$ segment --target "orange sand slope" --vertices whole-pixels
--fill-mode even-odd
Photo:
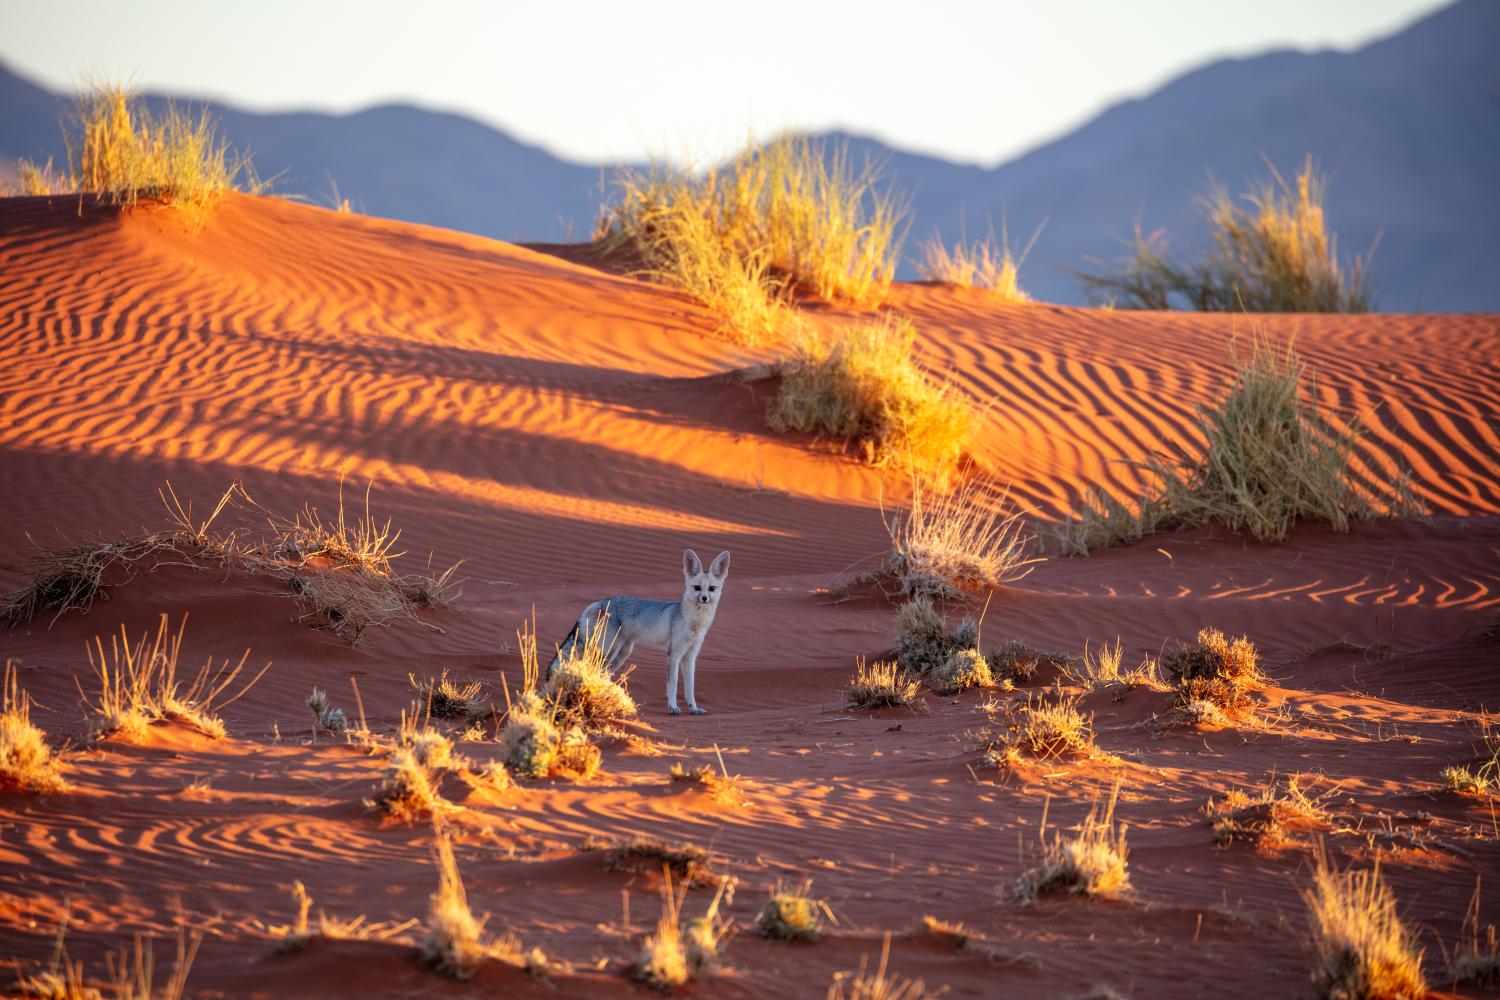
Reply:
[[[286,922],[296,878],[331,913],[397,922],[424,916],[434,880],[430,827],[384,825],[363,809],[384,762],[311,733],[303,700],[315,684],[350,709],[355,678],[374,728],[392,728],[412,696],[406,677],[439,672],[516,686],[515,630],[534,614],[544,643],[558,639],[586,600],[619,592],[675,597],[680,548],[735,554],[727,597],[699,663],[700,719],[665,715],[660,654],[644,652],[630,681],[661,754],[607,747],[603,773],[581,784],[541,781],[466,806],[453,825],[473,908],[575,966],[543,996],[638,992],[621,973],[657,915],[656,877],[604,871],[584,837],[648,835],[707,845],[740,884],[729,910],[741,929],[703,996],[816,996],[893,932],[892,966],[960,996],[1056,997],[1108,982],[1129,996],[1305,993],[1301,902],[1308,846],[1270,857],[1240,844],[1220,851],[1199,810],[1209,796],[1301,770],[1335,783],[1344,832],[1328,835],[1335,857],[1365,865],[1377,854],[1409,920],[1422,927],[1433,986],[1442,987],[1439,943],[1455,941],[1476,873],[1500,866],[1500,835],[1484,803],[1440,790],[1438,769],[1470,760],[1474,712],[1500,703],[1495,640],[1484,633],[1500,601],[1500,316],[1281,316],[1263,320],[1317,368],[1319,400],[1359,413],[1368,429],[1359,475],[1385,477],[1384,453],[1409,467],[1433,518],[1359,527],[1349,537],[1304,527],[1283,547],[1262,547],[1209,531],[1164,536],[1085,560],[1054,559],[990,601],[985,643],[1016,637],[1072,652],[1121,636],[1131,662],[1209,624],[1256,639],[1273,678],[1254,727],[1162,733],[1144,725],[1168,694],[1086,697],[1108,759],[1004,779],[980,767],[961,734],[984,723],[983,694],[927,698],[926,710],[846,714],[838,690],[857,658],[889,649],[894,611],[874,598],[835,605],[817,590],[884,550],[881,510],[905,496],[901,479],[763,428],[764,391],[739,373],[770,358],[713,338],[714,319],[677,293],[503,243],[270,200],[233,195],[196,234],[151,206],[123,215],[58,199],[0,200],[0,588],[20,587],[33,549],[162,526],[160,486],[208,504],[235,478],[270,509],[335,508],[339,485],[402,528],[406,569],[463,561],[464,597],[454,608],[371,636],[357,648],[289,620],[289,603],[259,582],[172,567],[132,581],[89,610],[0,634],[48,733],[75,739],[67,796],[0,795],[0,956],[31,970],[46,959],[66,899],[71,953],[94,971],[136,931],[168,936],[181,921],[207,932],[190,983],[205,995],[282,997],[529,989],[521,973],[495,967],[467,985],[444,981],[412,961],[416,929],[394,942],[325,942],[295,956],[273,956],[261,923]],[[1057,518],[1089,484],[1125,496],[1140,484],[1129,462],[1193,443],[1192,409],[1220,393],[1254,324],[1245,318],[995,306],[978,292],[898,285],[891,304],[916,320],[926,361],[948,371],[981,411],[975,460],[1045,518]],[[88,745],[75,679],[89,683],[83,642],[126,626],[139,633],[162,612],[191,614],[184,659],[250,654],[273,668],[225,717],[232,737],[215,742],[159,727],[148,746]],[[1041,824],[1066,828],[1120,778],[1136,897],[1111,904],[1059,896],[1026,908],[1008,897]],[[840,921],[818,945],[772,945],[750,931],[768,888],[810,876]],[[743,806],[723,806],[668,781],[670,765],[716,762],[715,747],[748,791]],[[922,914],[963,923],[988,951],[913,932]]]

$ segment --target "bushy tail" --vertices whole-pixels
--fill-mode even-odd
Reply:
[[[576,621],[572,628],[561,643],[557,646],[557,651],[548,665],[545,680],[550,680],[553,670],[559,662],[563,651],[569,649],[579,630],[579,625]]]

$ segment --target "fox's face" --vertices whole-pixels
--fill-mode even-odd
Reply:
[[[721,553],[706,571],[696,553],[688,548],[683,555],[685,584],[684,603],[700,605],[716,606],[722,593],[730,562],[730,553],[726,551]]]

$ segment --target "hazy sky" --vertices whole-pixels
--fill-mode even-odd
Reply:
[[[761,0],[757,2],[490,2],[358,3],[264,0],[250,4],[175,0],[0,0],[0,60],[53,88],[69,88],[85,75],[133,79],[147,89],[221,98],[249,108],[345,111],[396,100],[467,113],[571,159],[591,161],[717,153],[742,140],[750,128],[761,136],[788,128],[848,128],[908,149],[989,165],[1069,130],[1110,103],[1147,92],[1180,72],[1221,56],[1254,54],[1275,46],[1355,48],[1443,5],[1443,0],[1000,0],[994,2]]]

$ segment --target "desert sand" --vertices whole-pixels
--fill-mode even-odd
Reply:
[[[1057,998],[1107,984],[1126,996],[1310,996],[1302,901],[1316,836],[1279,852],[1218,845],[1201,809],[1210,797],[1296,772],[1319,776],[1338,824],[1322,836],[1339,864],[1379,861],[1409,923],[1420,929],[1433,987],[1443,989],[1441,946],[1455,942],[1478,873],[1488,921],[1500,916],[1500,833],[1492,800],[1447,792],[1437,772],[1470,759],[1476,713],[1500,705],[1493,625],[1500,594],[1500,315],[1233,316],[996,305],[979,291],[898,284],[888,304],[917,322],[923,361],[951,375],[980,411],[974,462],[1046,525],[1091,484],[1125,497],[1141,483],[1130,461],[1193,443],[1192,409],[1222,393],[1253,324],[1294,342],[1316,371],[1319,401],[1361,415],[1369,449],[1407,463],[1431,517],[1359,525],[1348,535],[1302,526],[1285,545],[1262,545],[1213,529],[1164,534],[1082,560],[1055,556],[989,598],[983,633],[1074,653],[1119,637],[1131,663],[1209,624],[1257,642],[1270,678],[1251,723],[1208,730],[1150,727],[1168,694],[1088,695],[1102,758],[1008,774],[981,766],[962,734],[985,723],[985,692],[925,697],[925,708],[848,712],[840,692],[858,657],[882,658],[893,644],[894,606],[875,592],[835,601],[826,588],[887,550],[883,517],[906,502],[906,478],[763,426],[768,387],[743,377],[773,357],[714,336],[715,319],[679,293],[553,253],[271,199],[229,195],[198,233],[149,204],[128,213],[42,197],[0,202],[0,591],[22,587],[35,550],[161,528],[163,484],[202,507],[237,479],[267,508],[335,510],[340,489],[398,527],[405,569],[462,563],[463,597],[452,606],[349,642],[294,621],[288,600],[254,580],[175,566],[138,576],[89,608],[0,632],[43,729],[69,742],[66,795],[0,792],[0,957],[20,972],[44,966],[66,905],[69,953],[94,973],[137,932],[156,936],[159,962],[180,924],[204,931],[189,996],[649,995],[624,974],[660,909],[656,875],[605,871],[585,838],[648,836],[703,845],[738,883],[728,911],[738,926],[722,968],[690,990],[705,997],[818,996],[892,934],[891,967],[956,996]],[[288,921],[294,879],[329,913],[395,922],[422,919],[435,882],[431,825],[384,821],[364,807],[383,759],[312,730],[304,700],[315,685],[352,712],[355,678],[372,729],[392,730],[412,698],[407,673],[479,679],[495,702],[521,681],[516,630],[534,617],[543,645],[559,640],[585,602],[614,593],[676,598],[683,547],[734,553],[727,593],[698,665],[703,718],[666,715],[662,655],[639,651],[629,687],[642,706],[639,744],[606,745],[602,773],[583,782],[541,780],[466,800],[448,822],[474,911],[574,967],[547,986],[495,964],[465,984],[439,977],[414,960],[418,927],[389,942],[319,942],[297,955],[277,955],[262,925]],[[91,741],[79,696],[92,637],[151,628],[161,613],[189,616],[183,660],[249,655],[266,676],[223,714],[231,736],[219,742],[164,724],[142,745]],[[1119,780],[1134,895],[1114,902],[1055,895],[1025,906],[1009,895],[1035,846],[1042,817],[1065,830]],[[838,918],[820,943],[771,943],[752,927],[771,887],[809,879]],[[717,764],[716,747],[745,794],[729,806],[668,780],[670,766]],[[980,948],[918,930],[927,915],[965,926]],[[979,613],[985,593],[949,613]],[[483,761],[493,744],[460,744]]]

